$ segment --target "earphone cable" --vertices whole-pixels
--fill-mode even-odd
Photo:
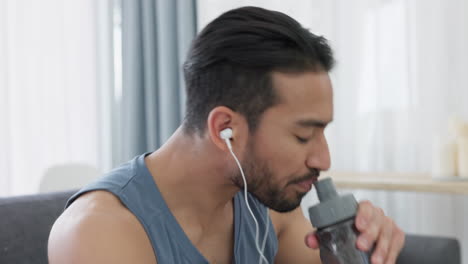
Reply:
[[[256,249],[260,255],[260,263],[262,263],[262,260],[269,264],[268,260],[266,258],[263,253],[263,250],[260,249],[259,242],[259,226],[258,222],[253,213],[250,207],[247,196],[247,184],[245,176],[241,165],[239,161],[233,151],[230,143],[229,139],[226,139],[228,147],[229,150],[231,154],[235,160],[237,165],[238,166],[242,176],[244,184],[244,200],[245,198],[246,205],[254,221],[256,229],[255,240]],[[263,243],[267,242],[266,241],[265,239]],[[268,227],[268,222],[267,224],[267,229]],[[265,237],[266,239],[266,235],[265,233]],[[267,216],[268,218],[268,213]]]

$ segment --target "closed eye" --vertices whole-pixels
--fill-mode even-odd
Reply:
[[[297,136],[296,135],[296,139],[297,139],[299,143],[304,144],[306,144],[309,140],[309,138],[305,138]]]

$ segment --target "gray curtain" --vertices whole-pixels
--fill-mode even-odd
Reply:
[[[154,150],[164,143],[180,124],[184,114],[185,90],[182,73],[182,64],[185,59],[189,45],[196,33],[196,0],[122,0],[121,4],[122,18],[122,71],[123,78],[122,89],[122,97],[115,122],[118,126],[113,147],[113,161],[114,165],[124,162],[141,153]]]

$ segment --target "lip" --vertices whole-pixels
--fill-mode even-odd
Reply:
[[[304,191],[307,192],[311,190],[312,186],[317,180],[317,179],[315,176],[314,178],[307,180],[302,181],[296,184],[296,186],[297,186]]]

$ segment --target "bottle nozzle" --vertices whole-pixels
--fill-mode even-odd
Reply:
[[[332,199],[338,196],[338,194],[333,183],[331,178],[326,178],[326,179],[319,181],[315,182],[314,184],[319,200],[322,202]]]
[[[357,202],[352,194],[341,196],[338,194],[331,178],[327,178],[316,182],[314,184],[320,203],[310,207],[309,212],[310,219],[316,228],[320,228],[331,225],[350,218],[356,215],[358,205]]]

